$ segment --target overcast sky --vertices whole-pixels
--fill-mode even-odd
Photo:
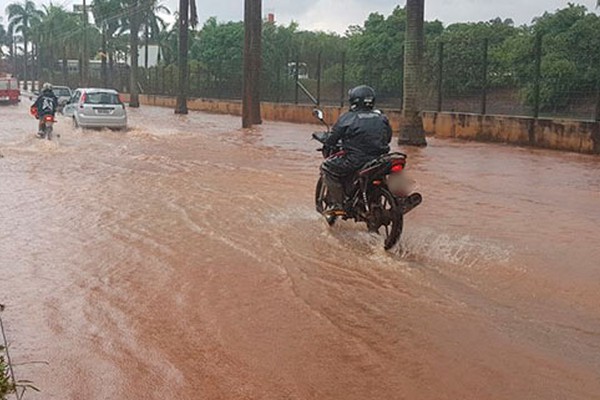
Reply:
[[[263,13],[274,13],[279,23],[287,24],[293,20],[300,24],[301,29],[316,29],[344,33],[349,25],[361,25],[370,13],[376,11],[388,15],[398,4],[405,5],[405,0],[263,0]],[[488,20],[497,17],[513,19],[517,25],[528,23],[536,16],[542,15],[544,11],[553,11],[567,5],[569,0],[426,0],[426,20],[438,19],[447,24],[457,22]],[[211,16],[216,16],[220,21],[241,20],[243,16],[243,0],[197,0],[200,20],[204,21]],[[590,10],[594,10],[596,0],[571,0],[574,3],[586,5]],[[81,0],[53,0],[53,3],[70,7],[75,3],[81,3]],[[6,6],[15,0],[0,0],[0,16],[4,16],[4,23],[6,23],[4,12]],[[178,8],[178,0],[162,0],[172,11]],[[48,4],[50,0],[33,0],[38,4]]]

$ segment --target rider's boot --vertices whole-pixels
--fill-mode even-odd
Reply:
[[[344,205],[345,196],[345,192],[343,183],[337,181],[337,180],[326,177],[326,182],[328,190],[328,195],[329,205],[323,213],[327,216],[346,216],[346,213]]]

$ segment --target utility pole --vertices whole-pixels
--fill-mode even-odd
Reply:
[[[262,124],[260,104],[260,79],[262,64],[262,58],[261,54],[262,44],[262,0],[245,0],[245,8],[244,19],[245,31],[244,54],[243,87],[243,92],[242,126],[249,129],[253,124]]]

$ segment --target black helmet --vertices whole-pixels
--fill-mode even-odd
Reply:
[[[367,108],[372,109],[375,104],[376,95],[374,89],[369,86],[361,85],[349,90],[348,94],[349,98],[350,107],[351,109],[358,108]]]

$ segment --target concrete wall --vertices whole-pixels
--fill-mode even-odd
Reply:
[[[437,137],[508,143],[591,154],[600,154],[600,123],[590,121],[539,119],[524,117],[483,115],[473,114],[424,112],[424,121],[425,131]]]
[[[600,155],[600,123],[590,121],[535,119],[526,117],[483,115],[475,114],[424,112],[422,117],[426,133],[442,138],[452,138],[490,142],[498,142]],[[313,106],[278,103],[262,103],[261,112],[263,120],[283,121],[297,123],[317,123],[312,114]],[[188,99],[188,108],[192,110],[241,116],[242,106],[240,101],[226,101],[206,99]],[[140,104],[175,108],[175,97],[164,96],[140,95]],[[397,110],[384,110],[395,132],[399,130],[402,119],[401,112]],[[337,107],[322,107],[327,121],[335,121],[345,109]],[[128,95],[123,95],[124,100],[128,101]]]

